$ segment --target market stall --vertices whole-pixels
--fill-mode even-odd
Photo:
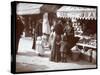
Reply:
[[[42,4],[34,4],[28,3],[30,4],[24,3],[18,3],[17,5],[17,9],[16,11],[17,17],[18,15],[21,19],[21,23],[22,21],[25,27],[24,32],[25,32],[25,36],[32,36],[32,32],[33,28],[35,28],[36,25],[38,20],[42,18],[42,14],[40,12],[40,8],[44,5]]]
[[[35,14],[39,14],[40,12],[40,7],[44,4],[32,4],[28,3],[30,4],[24,3],[20,3],[18,4],[17,5],[17,15],[24,15]]]
[[[75,44],[80,47],[81,45],[81,48],[82,46],[81,51],[83,50],[84,51],[83,55],[84,54],[87,52],[89,52],[85,55],[88,55],[89,57],[89,62],[92,58],[92,56],[94,56],[92,52],[95,52],[95,55],[96,53],[96,48],[97,50],[96,46],[97,47],[96,45],[97,41],[96,36],[97,32],[96,31],[96,25],[97,21],[96,18],[97,20],[96,15],[97,15],[96,12],[96,8],[94,7],[85,7],[71,6],[62,6],[61,8],[57,10],[57,14],[56,12],[58,18],[62,18],[66,20],[69,19],[71,19],[71,21],[73,24],[75,37],[79,37],[81,39]],[[91,51],[87,51],[90,50],[91,49]],[[96,59],[96,55],[95,56]]]

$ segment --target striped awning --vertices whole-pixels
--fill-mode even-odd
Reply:
[[[95,19],[96,21],[96,8],[84,7],[70,6],[62,6],[61,8],[57,10],[57,17],[62,18],[69,18],[82,19]]]
[[[39,14],[40,12],[40,7],[44,5],[43,4],[39,4],[27,3],[21,3],[17,4],[17,12],[16,10],[17,15],[24,15],[35,14]]]

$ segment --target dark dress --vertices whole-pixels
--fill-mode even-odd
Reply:
[[[69,45],[67,41],[67,37],[65,36],[62,37],[61,47],[60,52],[61,50],[61,61],[63,62],[67,62],[67,58],[69,47]]]
[[[74,37],[74,29],[71,25],[70,28],[71,29],[66,30],[67,38],[68,46],[67,50],[67,54],[71,59],[72,61],[72,53],[71,48],[75,46],[79,39],[78,37]]]
[[[66,25],[64,29],[64,32],[66,32],[67,42],[68,43],[67,50],[67,56],[69,56],[72,60],[72,53],[71,49],[75,44],[74,40],[75,42],[74,38],[74,31],[73,27],[69,26],[71,25]]]
[[[61,43],[60,45],[61,37],[60,35],[56,35],[54,42],[53,50],[51,52],[51,61],[53,61],[57,62],[61,61],[61,55],[60,51]],[[60,44],[57,44],[58,43]]]
[[[51,56],[50,60],[53,61],[57,62],[61,61],[61,54],[60,50],[61,44],[61,34],[63,34],[63,26],[61,24],[57,24],[57,26],[56,24],[54,29],[55,33],[55,38],[52,50],[51,51]]]

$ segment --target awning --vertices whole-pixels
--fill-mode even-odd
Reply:
[[[42,4],[37,4],[25,3],[20,3],[18,4],[17,5],[17,12],[16,10],[18,16],[19,15],[24,15],[35,14],[39,14],[40,12],[40,7],[44,5]]]
[[[70,6],[62,6],[61,8],[57,10],[57,17],[62,18],[69,18],[82,19],[96,19],[96,8],[88,8],[90,7],[86,8],[88,7],[84,7]]]
[[[61,6],[62,5],[52,5],[44,4],[41,8],[41,13],[46,13],[44,12],[52,13],[56,13],[57,11]]]

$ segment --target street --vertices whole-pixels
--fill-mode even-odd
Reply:
[[[45,51],[44,57],[43,55],[42,57],[37,55],[35,51],[35,50],[32,49],[32,39],[30,38],[21,38],[20,41],[19,46],[19,50],[17,55],[16,56],[16,72],[24,72],[35,71],[39,71],[54,70],[62,70],[66,69],[67,70],[72,69],[76,69],[91,68],[96,68],[96,64],[93,64],[86,61],[81,60],[77,61],[71,61],[69,58],[68,61],[66,63],[58,62],[53,62],[49,60],[50,54],[50,49],[49,51]]]

